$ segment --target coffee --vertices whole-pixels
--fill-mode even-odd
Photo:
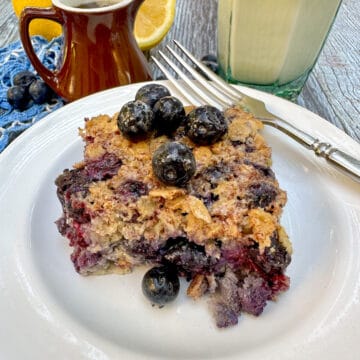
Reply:
[[[113,5],[114,5],[119,1],[96,1],[84,4],[83,4],[76,6],[77,8],[88,9],[93,9],[105,7]]]

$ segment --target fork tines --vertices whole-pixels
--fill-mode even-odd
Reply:
[[[345,171],[347,175],[352,176],[356,181],[360,181],[360,160],[346,153],[327,143],[320,140],[296,127],[289,122],[279,117],[268,111],[264,102],[256,98],[246,95],[242,93],[234,87],[228,84],[198,60],[186,49],[178,42],[174,40],[176,46],[182,57],[167,45],[167,49],[171,54],[192,77],[191,79],[167,56],[163,52],[159,51],[161,57],[183,81],[176,80],[159,60],[152,56],[154,62],[172,83],[182,96],[192,104],[196,106],[208,104],[224,109],[234,105],[240,106],[247,111],[251,112],[254,116],[265,124],[269,125],[281,131],[295,140],[308,149],[314,151],[317,155],[326,159],[332,164]],[[190,61],[192,66],[185,61],[183,57]],[[194,64],[199,71],[193,68]],[[208,78],[206,79],[203,74]]]
[[[153,61],[184,98],[192,104],[196,106],[204,104],[209,104],[222,109],[227,108],[239,102],[243,96],[238,90],[228,84],[222,79],[194,57],[188,50],[177,41],[173,41],[180,53],[184,56],[191,62],[193,66],[189,65],[182,57],[169,46],[165,46],[170,53],[192,77],[192,79],[187,75],[166,55],[160,50],[159,55],[163,60],[178,76],[182,81],[177,80],[158,59],[152,56]],[[198,70],[195,70],[194,64]]]

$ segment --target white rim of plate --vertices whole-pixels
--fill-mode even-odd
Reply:
[[[99,102],[110,98],[116,94],[132,93],[145,83],[142,83],[113,89],[89,96],[83,99],[76,101],[57,110],[40,121],[17,138],[0,156],[0,173],[3,177],[20,174],[24,163],[30,163],[35,156],[44,151],[51,146],[51,139],[46,138],[49,134],[53,136],[53,128],[55,123],[62,114],[81,113],[86,116],[88,110],[85,105],[95,99]],[[360,151],[360,145],[340,130],[316,115],[294,104],[267,94],[259,92],[254,90],[241,88],[250,95],[259,97],[269,105],[269,109],[280,116],[284,116],[284,107],[290,107],[300,114],[304,120],[304,124],[295,124],[298,126],[303,125],[302,129],[311,132],[316,132],[313,134],[333,143],[343,149],[356,154]],[[320,166],[326,168],[326,175],[331,174],[331,179],[335,182],[340,182],[342,186],[359,186],[344,177],[338,178],[339,173],[327,164],[321,159],[316,159],[314,154],[314,161],[322,161]],[[61,132],[55,136],[60,136],[71,129],[75,129],[82,124],[83,118],[79,118],[73,119],[71,117],[63,119],[62,129],[54,129]],[[0,201],[6,197],[6,186],[8,181],[0,185]],[[72,146],[75,139],[78,140],[78,136],[74,133],[69,140],[69,146]],[[161,83],[167,86],[172,90],[171,85],[166,81],[156,82]],[[132,358],[137,358],[137,355],[133,354]],[[1,286],[1,272],[0,274],[0,288]],[[37,145],[34,149],[34,141]],[[118,104],[114,108],[122,105]],[[102,113],[100,108],[98,113]]]

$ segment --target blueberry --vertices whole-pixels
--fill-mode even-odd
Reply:
[[[33,100],[36,104],[42,104],[50,100],[52,93],[51,89],[49,87],[43,80],[38,79],[34,81],[33,81],[29,87],[29,94]]]
[[[160,266],[150,269],[144,276],[142,282],[142,290],[144,295],[153,303],[162,306],[169,302],[173,301],[177,297],[179,290],[180,286],[179,279],[174,269],[168,266]]]
[[[262,182],[260,183],[254,183],[249,186],[248,191],[248,197],[250,201],[251,206],[254,207],[266,208],[268,206],[274,201],[278,193],[277,190],[271,183]]]
[[[215,62],[215,63],[217,62],[217,58],[216,55],[212,54],[206,54],[208,55],[204,55],[201,59],[201,61],[210,62]]]
[[[141,101],[137,100],[135,101],[131,101],[127,103],[122,107],[118,116],[117,123],[120,130],[125,137],[131,140],[135,141],[144,139],[150,135],[153,125],[153,114],[152,110],[149,105]]]
[[[287,267],[291,261],[291,256],[283,245],[279,239],[278,233],[276,230],[271,237],[271,247],[266,247],[263,253],[259,253],[258,249],[255,249],[255,251],[250,251],[250,255],[255,262],[267,273],[274,272],[284,272]]]
[[[105,153],[104,155],[96,160],[88,161],[85,167],[85,172],[87,176],[92,180],[89,181],[101,181],[105,180],[110,179],[117,174],[119,169],[122,165],[122,160],[114,154],[110,153]]]
[[[146,184],[140,181],[132,180],[128,180],[120,186],[120,187],[117,191],[117,193],[125,199],[136,200],[142,196],[147,195],[148,191],[148,188]]]
[[[188,275],[195,275],[201,273],[211,273],[218,261],[215,257],[208,256],[205,251],[205,247],[194,243],[183,237],[169,238],[165,245],[158,251],[162,257],[162,262],[169,263],[177,269],[180,274]]]
[[[216,142],[226,133],[227,129],[227,124],[224,115],[221,111],[214,107],[209,105],[205,105],[197,108],[190,112],[187,117],[186,126],[186,133],[189,138],[197,144],[202,145],[210,145]]]
[[[169,91],[165,86],[158,84],[149,84],[140,88],[137,92],[135,96],[135,100],[139,100],[146,103],[147,104],[152,108],[158,100],[166,96],[170,96],[170,92]]]
[[[166,80],[167,79],[165,75],[160,75],[156,76],[155,80],[159,81],[162,80]]]
[[[184,121],[185,117],[185,111],[183,105],[180,100],[171,96],[167,96],[162,98],[156,102],[153,108],[154,116],[154,128],[158,130],[159,133],[169,134],[178,128],[179,125]]]
[[[79,196],[85,197],[88,193],[89,186],[92,180],[88,178],[82,169],[70,169],[72,170],[65,169],[63,173],[56,178],[55,183],[57,187],[57,195],[63,207],[66,207],[65,203],[68,202],[72,194],[79,193]],[[69,216],[72,216],[70,208],[69,210]]]
[[[212,71],[215,73],[217,73],[219,67],[217,63],[209,61],[202,61],[202,63],[206,66]]]
[[[194,175],[196,168],[195,159],[190,148],[185,145],[178,142],[169,142],[160,146],[153,155],[152,164],[153,171],[157,178],[165,184],[179,186],[184,185]]]
[[[208,55],[203,56],[200,61],[211,70],[216,73],[217,73],[219,66],[217,61],[217,57],[216,56],[212,54],[208,54]]]
[[[28,87],[29,87],[32,82],[36,80],[36,78],[35,74],[29,71],[25,70],[26,71],[22,71],[14,75],[13,80],[13,85]]]
[[[26,108],[29,102],[29,98],[27,88],[23,86],[16,85],[11,87],[10,87],[7,92],[7,99],[10,105],[12,105],[14,109],[23,110]]]

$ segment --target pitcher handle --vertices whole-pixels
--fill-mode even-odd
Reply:
[[[53,88],[57,87],[56,86],[55,79],[55,72],[50,70],[42,64],[35,52],[33,48],[29,31],[29,27],[32,20],[37,19],[46,19],[54,21],[62,25],[64,24],[64,20],[58,11],[54,8],[39,8],[25,7],[21,14],[19,23],[20,27],[20,35],[23,46],[31,62],[35,69],[42,78],[46,82]]]

